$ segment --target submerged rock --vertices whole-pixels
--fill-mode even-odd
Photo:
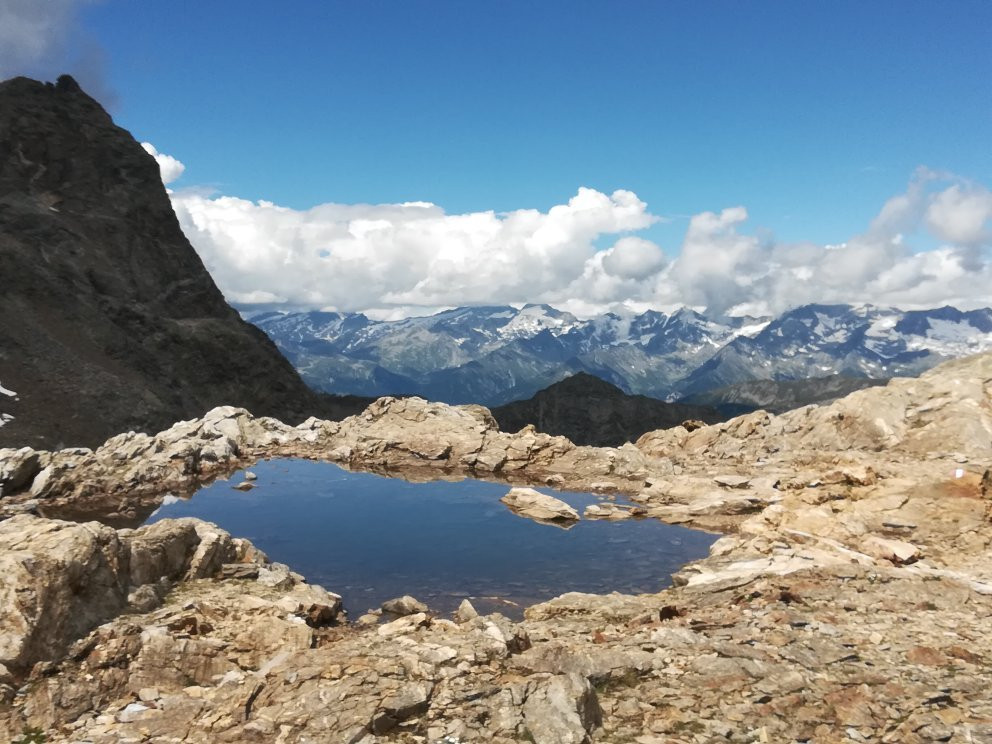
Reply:
[[[642,507],[620,505],[609,503],[600,503],[587,506],[583,514],[584,518],[594,520],[602,520],[617,521],[646,516],[647,510]]]
[[[565,502],[551,496],[543,494],[531,488],[519,487],[512,489],[500,499],[505,504],[516,514],[546,524],[552,524],[556,526],[570,526],[580,519],[578,512]]]

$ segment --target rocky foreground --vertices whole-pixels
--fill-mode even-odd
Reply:
[[[716,426],[658,431],[617,449],[583,447],[527,429],[514,434],[499,432],[487,410],[385,398],[342,423],[311,419],[296,428],[225,407],[156,435],[122,434],[95,450],[0,450],[0,740],[105,742],[138,741],[629,743],[811,741],[992,742],[992,474],[992,354],[945,364],[922,376],[859,392],[835,403],[774,416],[759,411]],[[644,596],[568,594],[530,608],[520,624],[465,607],[451,620],[418,611],[380,624],[347,623],[338,598],[268,559],[247,543],[195,519],[136,527],[167,492],[184,492],[263,457],[309,457],[416,478],[457,475],[625,493],[651,517],[721,531],[709,558],[681,569],[671,590]],[[118,527],[70,521],[98,516]]]

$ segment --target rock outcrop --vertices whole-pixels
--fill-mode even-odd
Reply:
[[[154,436],[121,435],[95,451],[3,452],[0,473],[19,472],[20,487],[0,498],[5,513],[133,504],[135,492],[154,502],[156,490],[184,488],[261,456],[307,456],[423,478],[458,473],[536,485],[549,482],[624,492],[649,517],[721,530],[708,558],[680,569],[668,591],[643,596],[567,594],[527,609],[520,624],[463,604],[452,621],[405,600],[403,617],[368,615],[356,624],[338,625],[333,594],[319,602],[290,570],[275,571],[249,546],[204,523],[177,521],[130,530],[59,522],[20,514],[0,524],[2,571],[16,583],[0,605],[11,634],[0,641],[0,739],[44,733],[48,741],[114,742],[131,739],[197,741],[494,742],[731,742],[779,741],[992,742],[992,712],[987,681],[992,651],[992,425],[992,354],[949,363],[915,380],[897,380],[830,405],[777,416],[754,414],[691,432],[678,428],[646,435],[636,447],[592,449],[534,432],[500,433],[486,410],[387,398],[342,423],[310,420],[296,428],[227,407]],[[43,608],[52,625],[37,628]]]
[[[316,587],[307,587],[285,565],[273,564],[247,541],[233,537],[211,524],[194,519],[166,520],[134,530],[118,531],[96,522],[76,523],[19,515],[0,523],[0,570],[5,578],[0,587],[0,666],[10,673],[27,673],[35,663],[62,658],[70,644],[97,626],[121,614],[127,608],[155,607],[177,582],[250,574],[266,586],[298,587],[293,597],[301,601],[311,622],[317,618],[329,623],[343,619],[340,597]]]
[[[189,493],[213,478],[264,457],[287,456],[330,460],[351,468],[397,473],[411,479],[433,479],[442,473],[583,488],[607,478],[637,489],[650,471],[646,456],[631,443],[618,449],[578,447],[562,437],[551,437],[529,428],[515,434],[501,433],[486,409],[478,406],[447,406],[417,399],[380,398],[359,415],[337,422],[311,418],[294,428],[268,417],[255,417],[242,408],[218,407],[200,419],[180,422],[154,436],[130,432],[113,437],[95,450],[74,448],[55,452],[0,448],[0,474],[18,467],[20,489],[2,491],[12,497],[0,499],[0,517],[25,510],[40,510],[44,514],[76,519],[96,517],[122,525],[140,522],[160,501],[164,492]]]
[[[242,320],[225,301],[180,228],[153,158],[67,75],[53,85],[18,77],[0,84],[0,317],[0,380],[18,396],[4,399],[4,412],[15,417],[0,428],[0,446],[95,446],[115,433],[131,429],[152,432],[221,404],[237,404],[260,414],[298,421],[309,415],[339,418],[364,408],[368,401],[319,396],[311,392],[265,334]]]
[[[945,363],[916,378],[896,378],[883,387],[857,391],[825,407],[809,406],[776,416],[760,410],[720,424],[689,432],[681,427],[645,434],[636,445],[648,455],[718,458],[746,460],[810,453],[886,452],[927,457],[954,454],[988,461],[992,455],[992,354],[984,354]]]

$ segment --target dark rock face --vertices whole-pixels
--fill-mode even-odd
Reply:
[[[4,409],[16,418],[0,429],[0,445],[62,446],[95,445],[120,430],[156,431],[179,419],[199,416],[216,404],[244,406],[257,414],[297,421],[311,414],[335,418],[362,409],[366,401],[314,395],[263,333],[242,320],[226,302],[179,227],[153,158],[67,75],[53,85],[17,77],[0,85],[0,383],[18,393],[18,401],[4,400]]]
[[[710,425],[724,419],[711,407],[665,402],[640,395],[628,395],[615,386],[589,374],[580,372],[541,391],[531,398],[490,409],[502,431],[515,432],[530,423],[542,433],[565,436],[577,445],[614,446],[635,441],[645,432],[674,427],[687,420],[701,420]]]

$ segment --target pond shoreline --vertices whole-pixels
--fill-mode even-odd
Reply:
[[[494,477],[521,484],[625,493],[653,519],[721,531],[708,556],[676,571],[672,588],[646,595],[568,593],[529,607],[518,624],[497,613],[452,621],[420,612],[378,625],[340,624],[338,599],[277,564],[266,564],[254,546],[192,519],[122,531],[21,515],[0,522],[0,558],[10,579],[1,589],[38,602],[1,601],[0,645],[35,663],[0,663],[0,738],[39,728],[53,741],[113,742],[159,736],[190,741],[345,741],[356,744],[488,741],[507,744],[531,737],[542,742],[793,741],[829,742],[856,735],[866,741],[981,741],[992,738],[986,669],[992,652],[992,354],[947,363],[917,379],[892,381],[833,403],[774,416],[759,411],[710,428],[660,430],[618,449],[585,448],[531,431],[499,433],[485,409],[384,399],[344,422],[309,421],[295,428],[236,409],[220,409],[155,436],[121,434],[96,451],[0,452],[0,481],[21,483],[0,499],[3,514],[76,504],[120,515],[153,494],[181,492],[200,480],[272,457],[322,458],[357,469]]]
[[[352,617],[398,595],[411,594],[426,602],[432,611],[451,614],[463,598],[494,597],[486,604],[496,609],[506,599],[504,614],[521,620],[525,606],[571,591],[606,592],[656,592],[670,585],[670,575],[685,564],[706,557],[714,536],[649,520],[632,519],[619,522],[580,519],[565,532],[517,515],[499,500],[506,492],[506,484],[463,479],[414,483],[376,474],[348,472],[333,464],[294,459],[259,461],[251,469],[253,480],[243,480],[244,469],[186,498],[171,500],[156,510],[147,524],[174,517],[196,517],[249,540],[272,558],[339,594]],[[555,491],[555,495],[581,512],[586,506],[614,502],[616,495]]]

